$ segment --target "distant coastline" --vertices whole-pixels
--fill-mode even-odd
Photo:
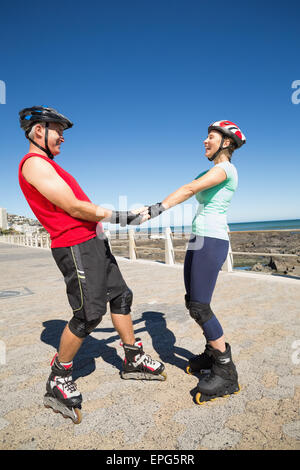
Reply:
[[[261,221],[251,222],[229,223],[230,231],[235,231],[268,230],[287,230],[300,229],[300,219],[289,219],[285,220],[281,220]]]

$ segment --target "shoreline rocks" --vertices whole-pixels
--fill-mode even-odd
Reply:
[[[270,253],[266,256],[256,256],[251,258],[251,255],[234,255],[234,262],[236,267],[238,264],[246,266],[248,261],[250,270],[271,273],[288,274],[300,276],[300,231],[290,231],[232,232],[230,234],[231,247],[233,252],[238,251],[264,253]],[[276,254],[290,254],[297,255],[297,257],[292,257],[276,256]]]

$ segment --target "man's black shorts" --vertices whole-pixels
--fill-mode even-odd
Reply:
[[[103,239],[96,237],[85,242],[69,247],[55,248],[51,250],[56,263],[64,277],[68,299],[74,315],[78,319],[84,321],[92,321],[98,319],[106,313],[107,305],[110,301],[112,309],[113,300],[124,292],[129,290],[122,276],[116,261],[110,250],[107,239]],[[112,313],[124,313],[124,310],[119,312],[114,308]],[[127,313],[130,313],[130,306]]]

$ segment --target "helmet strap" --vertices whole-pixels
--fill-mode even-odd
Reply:
[[[215,160],[215,159],[223,149],[224,139],[225,141],[225,137],[226,136],[222,135],[222,138],[219,149],[215,153],[210,159],[209,157],[209,161],[211,161]]]
[[[46,152],[49,158],[54,159],[54,157],[50,150],[48,146],[48,130],[49,124],[47,121],[45,124],[45,142]]]
[[[38,144],[28,136],[28,133],[26,133],[26,135],[27,139],[40,149],[45,152],[50,159],[54,159],[54,157],[50,150],[48,146],[48,127],[49,123],[47,121],[45,124],[45,147],[47,148],[44,148]]]

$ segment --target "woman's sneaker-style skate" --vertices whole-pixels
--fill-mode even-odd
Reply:
[[[121,376],[124,379],[158,380],[162,381],[166,380],[167,376],[164,371],[165,367],[163,363],[152,359],[149,355],[145,354],[143,350],[143,346],[141,341],[138,337],[134,345],[126,344],[121,344],[124,348],[125,356],[122,367]]]
[[[58,359],[58,354],[56,354],[51,363],[51,373],[46,384],[46,390],[47,392],[44,397],[44,406],[47,408],[52,408],[54,412],[62,414],[65,418],[71,418],[74,424],[79,424],[82,418],[81,413],[82,396],[78,390],[77,392],[77,387],[72,378],[72,362],[65,364],[61,364]]]

